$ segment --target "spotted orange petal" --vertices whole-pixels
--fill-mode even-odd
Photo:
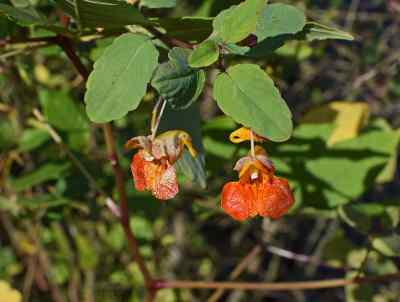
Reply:
[[[141,150],[132,157],[131,168],[136,190],[141,191],[147,190],[152,192],[153,196],[161,200],[167,200],[175,197],[179,190],[177,179],[174,167],[167,162],[155,161],[149,161],[145,160],[145,152]]]
[[[154,181],[151,184],[151,190],[153,195],[158,199],[162,200],[166,200],[171,199],[175,197],[179,191],[179,188],[176,175],[175,168],[168,163],[165,165],[161,165],[157,167],[156,173],[154,177]]]
[[[135,188],[139,191],[143,191],[147,189],[145,177],[145,170],[144,172],[145,161],[143,157],[143,151],[141,150],[135,154],[132,159],[131,164],[131,170],[134,181]]]
[[[256,205],[257,210],[259,215],[272,218],[277,219],[286,214],[294,202],[294,198],[288,182],[285,178],[273,177],[271,181],[266,181],[259,184]]]
[[[241,221],[245,220],[251,216],[252,210],[252,203],[254,199],[253,193],[249,184],[245,184],[238,182],[230,182],[224,185],[221,197],[221,206],[225,212],[233,218],[237,220]]]

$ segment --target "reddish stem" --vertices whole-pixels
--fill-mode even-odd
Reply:
[[[271,282],[267,283],[241,282],[224,282],[190,281],[177,280],[165,281],[157,281],[158,288],[196,289],[219,289],[242,290],[256,290],[277,291],[310,290],[343,287],[355,284],[371,284],[391,282],[400,280],[400,273],[395,273],[393,274],[388,274],[379,276],[352,278],[354,279],[334,279],[297,282]]]
[[[150,302],[154,300],[156,290],[153,285],[153,279],[147,267],[143,258],[140,253],[138,243],[130,227],[129,218],[129,212],[125,187],[124,174],[120,167],[114,138],[111,124],[107,123],[102,125],[103,132],[104,134],[108,157],[113,168],[117,189],[120,201],[120,222],[123,228],[133,260],[137,263],[145,281],[145,285],[148,290],[146,301]],[[58,36],[58,42],[81,76],[86,80],[88,79],[89,73],[77,54],[75,52],[71,40],[62,36]]]

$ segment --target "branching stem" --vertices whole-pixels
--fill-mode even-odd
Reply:
[[[130,227],[129,212],[125,187],[124,174],[120,167],[114,138],[111,124],[107,123],[102,125],[107,151],[108,158],[113,168],[115,180],[120,202],[120,216],[119,218],[124,231],[133,260],[137,263],[145,281],[145,285],[149,292],[147,300],[149,302],[153,301],[156,291],[153,285],[153,279],[147,267],[143,258],[140,253],[138,243]],[[70,40],[65,37],[59,37],[59,44],[67,55],[81,76],[86,80],[88,79],[89,73],[76,53]]]

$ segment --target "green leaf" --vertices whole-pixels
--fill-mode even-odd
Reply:
[[[86,110],[89,117],[93,122],[102,123],[121,118],[127,114],[128,112],[137,108],[146,91],[147,86],[158,63],[158,53],[152,42],[147,36],[137,34],[127,33],[115,39],[100,58],[94,65],[94,69],[89,78],[87,84],[87,91],[85,97],[85,101],[87,106]]]
[[[318,40],[333,39],[353,41],[354,37],[350,34],[344,31],[338,30],[338,29],[314,22],[307,22],[307,23],[304,29],[304,33],[308,41]]]
[[[205,136],[203,141],[205,150],[208,156],[209,155],[213,155],[222,158],[226,160],[231,160],[234,155],[236,150],[237,150],[237,147],[228,141],[228,140],[224,142],[213,138],[209,136]]]
[[[205,167],[205,158],[204,153],[199,154],[194,159],[186,149],[183,153],[181,158],[177,161],[175,165],[178,173],[182,174],[191,182],[197,185],[199,188],[204,189],[207,187]]]
[[[382,215],[381,218],[381,222],[384,230],[387,229],[392,229],[397,228],[400,222],[400,210],[399,206],[400,202],[398,201],[396,202],[395,202],[393,206],[386,206],[385,209],[386,215]]]
[[[250,34],[255,32],[256,30],[257,19],[258,15],[265,5],[264,0],[247,0],[239,5],[233,6],[217,15],[213,23],[214,32],[226,43],[236,43],[246,38]]]
[[[295,39],[295,36],[290,34],[284,34],[286,35],[281,35],[271,38],[267,38],[262,41],[252,48],[245,55],[254,58],[262,58],[270,55],[276,50],[282,47],[287,42]]]
[[[94,61],[98,60],[107,48],[108,47],[110,46],[115,38],[116,37],[107,37],[109,38],[100,39],[96,40],[96,46],[91,49],[90,54],[90,58],[93,62]]]
[[[164,112],[160,125],[160,133],[169,130],[183,130],[189,133],[192,138],[194,148],[197,150],[198,154],[196,158],[192,158],[187,152],[184,152],[182,157],[175,164],[178,172],[184,175],[187,179],[203,189],[206,187],[206,174],[204,168],[205,164],[201,128],[200,111],[198,103],[191,104],[191,106],[184,110],[178,111],[173,110],[167,106]]]
[[[50,136],[48,132],[44,130],[40,129],[25,129],[23,133],[21,138],[19,142],[19,151],[24,152],[28,152],[35,149],[39,147],[50,139]]]
[[[364,273],[372,275],[380,275],[397,273],[398,271],[395,261],[386,257],[383,257],[373,250],[369,252],[367,260],[366,257],[367,249],[353,249],[348,256],[347,263],[353,267],[359,268],[364,264]],[[346,286],[345,291],[346,294],[345,299],[346,302],[351,302],[372,301],[377,302],[396,301],[398,294],[392,291],[388,291],[382,290],[378,284],[353,284],[349,286]],[[346,279],[352,279],[358,276],[358,272],[354,270],[346,272]]]
[[[39,25],[47,25],[48,23],[46,19],[41,15],[32,7],[19,8],[4,4],[0,4],[0,13],[8,17],[13,21],[17,23],[22,26]]]
[[[12,33],[15,26],[8,18],[0,14],[0,37],[3,38],[7,37],[8,36]]]
[[[372,246],[381,253],[386,256],[393,257],[398,256],[400,253],[400,235],[396,234],[380,237],[375,237],[372,241]]]
[[[121,225],[117,224],[112,224],[109,229],[107,233],[105,229],[104,230],[104,234],[102,231],[101,235],[101,239],[102,239],[111,247],[113,251],[118,252],[119,252],[123,249],[125,242],[125,238],[123,229]]]
[[[250,49],[250,47],[244,46],[239,46],[235,44],[231,43],[227,44],[221,44],[220,46],[223,53],[226,54],[245,55]]]
[[[170,37],[181,39],[187,41],[198,43],[204,40],[211,35],[212,31],[212,18],[196,17],[182,17],[180,18],[163,18],[157,21],[156,23],[165,30],[167,35]]]
[[[70,246],[69,239],[64,231],[64,230],[60,223],[53,222],[50,227],[52,234],[54,238],[54,241],[56,245],[58,250],[59,250],[61,255],[67,259],[68,259],[72,260],[74,255],[72,250]]]
[[[333,124],[302,124],[296,128],[293,137],[288,143],[279,145],[275,151],[270,151],[271,158],[274,162],[278,171],[290,179],[298,201],[305,206],[322,209],[327,208],[333,208],[354,201],[373,186],[377,177],[389,159],[393,149],[397,147],[395,131],[385,131],[376,127],[374,122],[362,131],[358,137],[338,143],[331,147],[326,146],[334,126]],[[275,157],[274,153],[280,155]]]
[[[50,163],[42,166],[36,169],[35,171],[21,177],[12,181],[12,187],[18,192],[28,189],[34,186],[47,181],[52,180],[56,180],[69,169],[70,165],[68,164],[54,164]]]
[[[94,245],[93,247],[93,242],[84,236],[79,232],[75,231],[73,235],[76,245],[78,251],[79,261],[80,265],[83,270],[91,270],[95,268],[99,261],[99,257],[96,249]]]
[[[346,264],[347,256],[350,252],[356,248],[353,242],[346,237],[342,229],[340,227],[338,230],[330,235],[323,246],[323,249],[321,254],[323,258],[322,259],[332,265],[337,265],[342,267]]]
[[[387,183],[393,181],[394,178],[396,174],[397,164],[397,152],[393,153],[390,159],[387,163],[385,167],[381,172],[378,177],[377,182],[381,184]]]
[[[306,23],[306,19],[304,13],[300,10],[293,6],[285,4],[278,3],[276,4],[267,5],[262,11],[258,19],[257,24],[256,35],[259,41],[269,38],[284,34],[294,34],[302,30]]]
[[[377,178],[377,182],[381,184],[389,182],[393,180],[396,174],[397,165],[398,161],[397,159],[398,153],[398,146],[400,143],[400,130],[396,130],[397,136],[397,146],[393,151],[390,158],[385,167],[380,173]],[[390,126],[389,125],[389,130],[391,130]]]
[[[55,127],[61,130],[70,131],[80,131],[88,129],[88,122],[84,114],[80,109],[77,104],[73,101],[67,91],[61,91],[41,90],[39,93],[39,99],[41,104],[43,108],[44,114],[48,122]]]
[[[62,206],[71,203],[71,200],[58,196],[51,194],[43,194],[41,195],[36,195],[32,197],[19,197],[17,201],[19,205],[23,207],[24,208],[32,210],[43,209],[50,209],[56,207]]]
[[[52,23],[45,17],[42,15],[29,3],[26,5],[22,5],[14,7],[9,5],[3,4],[0,3],[0,15],[4,15],[14,22],[21,26],[30,26],[35,25],[39,27],[47,29],[53,32],[58,33],[68,34],[69,32],[68,30],[62,27]]]
[[[218,75],[214,84],[214,97],[222,111],[239,123],[254,130],[258,134],[267,138],[273,141],[284,141],[289,138],[292,132],[292,120],[290,111],[270,77],[257,65],[249,64],[241,64],[229,68],[226,72]]]
[[[130,219],[130,225],[133,230],[135,230],[135,235],[139,238],[137,239],[142,240],[151,241],[152,240],[154,236],[153,232],[152,225],[149,220],[139,216]]]
[[[213,39],[209,39],[204,41],[195,48],[189,57],[188,62],[189,60],[189,65],[194,68],[206,67],[214,63],[218,60],[219,54],[219,48],[217,42]]]
[[[300,62],[304,61],[308,59],[313,55],[314,51],[314,49],[307,43],[303,41],[289,41],[291,42],[285,44],[283,47],[279,48],[276,52],[277,55],[280,56],[288,58],[295,58]]]
[[[222,115],[223,116],[219,116],[207,121],[207,123],[203,126],[203,130],[205,131],[209,131],[213,132],[215,130],[229,131],[233,131],[236,127],[237,126],[233,119],[232,118],[228,116]]]
[[[246,54],[246,56],[256,58],[260,58],[265,57],[269,55],[274,51],[282,47],[285,43],[293,40],[306,41],[320,40],[329,39],[350,40],[354,39],[350,34],[324,25],[313,22],[307,22],[303,29],[301,31],[294,34],[286,33],[288,34],[282,34],[272,37],[268,37],[262,40],[254,47],[249,50]]]
[[[379,217],[385,213],[385,206],[381,204],[371,203],[360,203],[358,204],[350,204],[340,207],[339,208],[339,215],[343,220],[345,222],[350,226],[358,231],[363,233],[368,234],[372,225],[372,219],[375,217]]]
[[[176,0],[141,0],[140,2],[140,6],[142,6],[153,9],[162,8],[171,8],[176,6]]]
[[[148,25],[152,23],[142,15],[136,7],[127,3],[127,1],[111,0],[56,0],[62,9],[74,18],[84,27],[94,28],[98,27],[109,28],[122,27],[126,25],[131,25],[135,24],[144,25]]]
[[[203,89],[205,81],[205,71],[191,68],[188,64],[188,57],[191,52],[190,50],[181,48],[173,48],[168,55],[170,60],[166,63],[160,65],[156,71],[152,81],[152,85],[169,104],[173,109],[184,109],[190,106],[200,95]]]
[[[11,123],[11,121],[1,116],[0,119],[0,150],[4,150],[9,148],[13,146],[16,142],[17,138],[17,131],[15,123]]]

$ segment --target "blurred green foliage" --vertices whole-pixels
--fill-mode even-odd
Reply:
[[[209,69],[204,93],[197,103],[182,112],[167,112],[161,125],[162,130],[179,128],[189,131],[200,154],[196,161],[179,162],[181,191],[176,199],[163,203],[155,200],[148,194],[134,191],[129,168],[131,154],[121,148],[128,138],[149,133],[150,111],[157,93],[150,88],[137,110],[114,122],[118,151],[125,172],[132,228],[139,241],[141,251],[152,272],[159,276],[180,279],[226,280],[233,267],[258,243],[263,249],[239,279],[255,281],[290,281],[350,277],[357,274],[370,275],[399,272],[400,181],[398,164],[400,75],[397,65],[400,45],[398,24],[400,11],[395,1],[295,0],[287,2],[306,12],[307,19],[345,29],[357,37],[355,42],[314,41],[309,45],[302,39],[283,44],[287,37],[273,38],[273,32],[262,32],[264,43],[248,52],[278,85],[294,115],[295,127],[293,137],[285,143],[264,143],[278,174],[289,179],[296,197],[296,205],[287,216],[277,221],[257,218],[241,224],[232,220],[219,209],[219,194],[223,184],[235,178],[232,168],[236,159],[248,152],[248,145],[233,145],[228,140],[229,133],[239,127],[232,119],[221,114],[212,98],[211,87],[216,75]],[[53,301],[49,288],[55,288],[69,301],[143,301],[143,278],[131,259],[122,228],[105,206],[105,201],[71,159],[71,153],[83,165],[101,188],[113,197],[117,197],[112,170],[106,159],[105,145],[98,125],[89,122],[83,108],[84,84],[59,47],[34,48],[17,45],[12,49],[0,50],[0,278],[24,294],[30,291],[29,302]],[[240,1],[198,0],[177,0],[177,8],[171,9],[175,1],[143,0],[141,12],[169,18],[162,24],[170,34],[189,41],[201,41],[211,34],[211,20],[199,18],[212,16]],[[397,301],[400,294],[399,281],[387,284],[291,293],[253,292],[228,292],[220,301],[365,301],[384,302]],[[70,1],[1,1],[0,11],[4,12],[4,4],[13,4],[25,11],[8,11],[9,19],[0,14],[0,39],[48,36],[48,31],[65,32],[58,24],[57,2],[67,5]],[[328,144],[337,124],[325,114],[319,123],[303,122],[306,111],[335,101],[362,102],[368,105],[371,117],[352,138]],[[109,37],[77,44],[79,54],[87,66],[92,65],[115,38]],[[212,291],[162,290],[157,301],[205,301]],[[305,263],[280,257],[272,252],[271,245],[318,260]],[[125,24],[131,18],[142,19],[137,10],[131,15],[105,14],[105,23],[118,17],[118,25]],[[190,22],[180,16],[198,17],[199,31],[192,33],[182,30]],[[317,39],[326,30],[318,24],[307,33],[307,39]],[[251,62],[250,58],[227,56],[226,64]],[[57,143],[47,124],[51,125],[63,144]],[[35,108],[42,113],[45,123],[32,113]],[[17,27],[12,20],[24,25],[35,23],[40,26]],[[165,61],[168,53],[162,50],[160,55]],[[264,48],[278,50],[266,54]],[[341,30],[328,35],[343,35]],[[36,274],[29,280],[32,269]]]

